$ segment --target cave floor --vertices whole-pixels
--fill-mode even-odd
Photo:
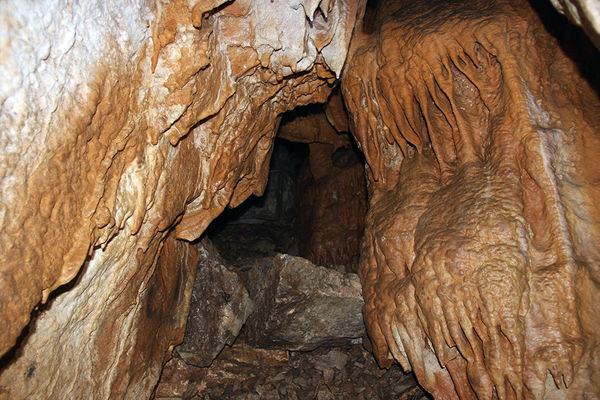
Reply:
[[[245,343],[243,330],[232,346],[226,346],[209,367],[203,368],[187,364],[175,355],[166,365],[154,395],[155,399],[268,399],[401,399],[405,400],[430,399],[418,386],[412,374],[405,374],[397,364],[388,370],[379,368],[369,349],[368,339],[364,338],[362,343],[340,347],[322,347],[306,352],[257,348]],[[208,231],[209,236],[225,260],[234,268],[242,269],[251,263],[253,259],[283,253],[297,255],[297,245],[290,222],[257,224],[227,224]],[[328,266],[345,273],[354,270],[355,266]]]
[[[156,398],[208,399],[320,399],[395,399],[414,400],[427,398],[416,384],[413,375],[404,374],[398,366],[393,366],[390,370],[380,369],[371,354],[360,345],[343,348],[320,348],[310,352],[290,352],[283,350],[258,349],[242,344],[235,344],[231,347],[226,347],[209,368],[201,368],[188,365],[178,358],[174,358],[167,364],[156,393]]]

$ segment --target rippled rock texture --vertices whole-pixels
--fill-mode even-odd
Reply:
[[[379,362],[387,366],[395,359],[407,370],[413,370],[422,385],[438,399],[466,398],[595,398],[600,396],[600,251],[599,133],[600,101],[526,3],[517,1],[479,1],[450,3],[436,2],[388,2],[379,10],[368,9],[366,21],[353,41],[351,55],[342,80],[343,93],[352,117],[352,126],[368,164],[370,206],[361,255],[360,272],[365,300],[365,317]]]
[[[3,360],[0,372],[0,396],[12,398],[145,398],[151,392],[169,348],[181,341],[196,259],[192,249],[176,239],[195,240],[227,204],[237,205],[253,193],[260,194],[264,188],[278,115],[296,106],[326,99],[344,62],[356,12],[355,2],[278,0],[196,1],[51,1],[27,3],[16,0],[1,4],[0,117],[0,296],[0,355],[12,348],[36,305],[42,303],[18,348]],[[53,297],[52,291],[78,277],[71,289]]]

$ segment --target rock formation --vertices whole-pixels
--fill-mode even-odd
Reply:
[[[170,347],[182,339],[187,303],[193,278],[194,252],[177,239],[194,240],[226,205],[236,206],[253,193],[260,194],[264,188],[275,129],[281,112],[310,102],[325,101],[343,65],[358,5],[349,1],[266,0],[206,1],[183,0],[148,2],[140,0],[71,2],[64,0],[30,3],[14,0],[0,4],[2,48],[0,98],[0,197],[0,317],[5,325],[0,332],[0,355],[12,349],[38,303],[43,302],[17,348],[3,360],[0,376],[0,396],[11,398],[146,398],[151,391]],[[52,291],[78,277],[73,289],[52,297]]]
[[[381,365],[389,365],[394,359],[416,374],[421,384],[438,399],[591,398],[600,397],[600,289],[600,227],[599,192],[600,104],[596,92],[583,80],[575,63],[567,57],[526,1],[418,2],[397,1],[367,11],[365,22],[352,40],[351,54],[342,79],[343,94],[351,116],[352,129],[368,164],[369,208],[360,262],[367,326]]]
[[[254,309],[254,304],[250,298],[244,285],[236,273],[227,268],[213,244],[205,237],[200,244],[200,259],[192,291],[188,316],[183,343],[175,348],[177,355],[183,359],[186,363],[202,367],[209,366],[225,345],[233,344],[247,318]]]
[[[596,47],[600,49],[600,4],[595,0],[550,0],[553,6],[560,12],[569,18],[570,21],[577,25],[581,26],[594,43]]]
[[[365,400],[369,399],[422,400],[430,399],[417,387],[412,375],[405,374],[396,366],[389,370],[380,369],[371,355],[359,345],[344,350],[323,348],[310,352],[292,352],[274,349],[259,349],[237,343],[231,347],[226,347],[209,368],[199,368],[183,363],[179,358],[174,358],[167,363],[155,394],[156,400],[203,399],[254,400],[301,400],[308,399],[327,400],[348,399]]]
[[[319,346],[346,345],[353,343],[353,339],[360,339],[364,333],[364,324],[362,315],[363,301],[358,276],[353,273],[343,273],[324,267],[315,265],[305,259],[285,254],[280,254],[274,257],[256,260],[248,271],[243,273],[243,280],[256,306],[256,312],[249,317],[244,329],[247,342],[265,348],[280,348],[297,351],[313,350]]]
[[[314,102],[325,102],[341,76],[343,97],[351,117],[349,126],[367,162],[369,205],[360,263],[367,326],[380,364],[388,367],[395,359],[437,398],[600,398],[600,167],[598,163],[600,103],[597,93],[582,76],[595,64],[577,65],[569,56],[581,49],[557,43],[525,0],[391,0],[374,7],[365,0],[142,0],[36,1],[7,0],[0,2],[0,314],[0,398],[148,398],[173,347],[182,341],[199,254],[191,244],[226,206],[234,207],[265,188],[273,140],[283,112]],[[596,0],[551,0],[552,4],[582,26],[597,46],[600,19]],[[327,120],[339,131],[347,131],[339,98],[337,108],[327,109]],[[336,152],[319,145],[313,155],[312,173],[321,176],[327,172],[316,159]],[[366,10],[364,21],[355,28],[355,18]],[[351,58],[346,60],[352,30]]]

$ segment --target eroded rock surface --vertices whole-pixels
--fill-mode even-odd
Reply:
[[[366,21],[353,40],[352,55],[343,77],[343,94],[352,117],[352,128],[368,163],[370,205],[361,255],[360,272],[365,298],[365,317],[378,359],[385,366],[396,360],[407,370],[413,370],[422,385],[438,399],[593,398],[600,397],[600,312],[599,189],[600,104],[596,92],[583,80],[576,65],[568,59],[525,1],[415,2],[387,2],[379,10],[369,9]]]
[[[363,304],[360,283],[356,274],[349,273],[344,274],[329,268],[317,266],[305,259],[285,254],[281,254],[274,257],[257,260],[248,271],[244,272],[244,281],[252,298],[256,305],[256,312],[250,316],[244,329],[247,341],[252,344],[269,348],[283,348],[289,350],[311,350],[324,345],[341,345],[351,343],[353,339],[360,339],[364,333],[364,325],[362,315]]]
[[[186,301],[196,262],[179,239],[195,240],[228,203],[236,206],[253,193],[263,192],[278,115],[298,105],[326,99],[344,61],[356,11],[354,2],[327,1],[325,14],[297,1],[222,1],[98,1],[74,2],[56,0],[33,3],[7,1],[0,6],[2,47],[0,97],[0,317],[5,324],[0,332],[0,355],[11,349],[37,303],[46,302],[53,290],[79,276],[76,285],[44,306],[11,361],[0,370],[0,387],[12,398],[145,398],[152,389],[169,348],[181,340]],[[182,255],[174,256],[169,248],[177,247]]]
[[[0,378],[0,399],[75,398],[77,393],[94,393],[92,397],[107,398],[117,397],[146,398],[152,389],[162,369],[163,360],[169,357],[172,345],[181,342],[183,338],[196,267],[199,257],[197,250],[187,243],[175,239],[172,232],[166,240],[154,239],[146,253],[141,252],[125,256],[112,243],[100,252],[109,262],[99,263],[98,259],[90,260],[72,288],[49,302],[28,328],[28,333],[21,344],[2,366]],[[125,285],[113,276],[124,273]],[[136,240],[131,235],[128,240]]]
[[[200,244],[200,259],[191,297],[190,309],[183,343],[175,348],[178,355],[187,363],[197,366],[208,367],[224,346],[233,344],[247,318],[254,309],[254,304],[241,280],[235,272],[228,270],[216,249],[206,237]]]

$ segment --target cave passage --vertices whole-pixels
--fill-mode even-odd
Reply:
[[[213,222],[198,245],[205,256],[199,265],[183,344],[175,348],[172,360],[166,365],[155,393],[156,399],[176,397],[206,399],[343,399],[427,398],[411,374],[405,374],[398,365],[388,370],[379,367],[371,352],[370,343],[364,329],[362,314],[363,303],[356,273],[360,240],[366,211],[366,192],[363,161],[346,132],[337,133],[327,121],[322,104],[291,111],[284,115],[271,157],[268,183],[262,196],[253,196],[237,208],[227,210]]]
[[[600,25],[597,0],[164,0],[129,0],[45,1],[1,0],[0,9],[0,147],[0,400],[19,399],[401,399],[572,400],[600,398]]]

